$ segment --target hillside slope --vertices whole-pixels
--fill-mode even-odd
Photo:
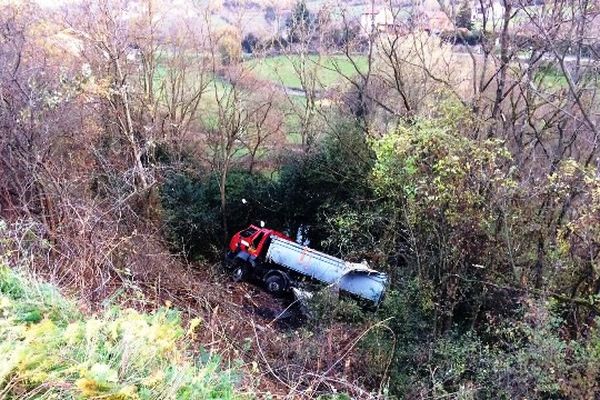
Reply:
[[[178,312],[165,307],[149,315],[130,309],[111,308],[98,315],[87,316],[81,313],[73,303],[66,299],[52,286],[18,274],[4,265],[0,265],[0,350],[3,360],[0,364],[0,399],[52,398],[57,399],[93,398],[114,399],[232,399],[247,398],[234,390],[239,377],[235,371],[221,368],[219,360],[207,353],[192,354],[189,344],[200,324],[200,320],[192,320],[184,327]]]

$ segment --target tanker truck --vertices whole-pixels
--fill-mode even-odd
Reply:
[[[340,294],[349,296],[362,301],[368,306],[375,307],[382,301],[388,282],[387,275],[370,268],[364,263],[352,263],[315,250],[297,243],[283,233],[272,229],[252,225],[232,236],[226,258],[227,265],[231,268],[234,280],[238,281],[251,277],[262,282],[269,293],[277,295],[299,289],[304,291],[308,288],[316,286],[332,286],[339,289]]]

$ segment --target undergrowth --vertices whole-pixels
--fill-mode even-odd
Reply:
[[[179,313],[171,309],[161,309],[151,314],[143,314],[131,309],[111,308],[99,315],[87,316],[81,313],[75,304],[64,297],[52,286],[11,270],[0,261],[0,367],[0,399],[110,399],[115,400],[138,399],[232,399],[244,398],[234,389],[238,377],[235,371],[222,368],[218,357],[207,354],[196,357],[192,355],[188,344],[196,329],[201,329],[201,320],[192,320],[186,330],[182,325]]]

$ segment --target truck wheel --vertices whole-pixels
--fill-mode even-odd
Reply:
[[[284,278],[279,274],[273,274],[269,276],[265,281],[265,285],[268,292],[272,294],[279,295],[286,291],[286,282]]]
[[[240,263],[236,263],[233,270],[232,274],[232,278],[234,282],[239,282],[246,278],[247,273],[247,269],[246,266],[245,266]]]

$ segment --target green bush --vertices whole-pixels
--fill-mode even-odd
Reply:
[[[361,343],[362,357],[365,363],[365,369],[363,373],[367,382],[372,385],[379,385],[380,377],[389,376],[388,386],[390,393],[401,396],[405,394],[415,385],[417,368],[424,359],[424,349],[435,337],[434,326],[434,304],[432,300],[431,288],[424,282],[415,280],[395,282],[395,289],[389,290],[381,306],[376,315],[375,321],[386,321],[384,325],[369,332],[368,336]]]
[[[379,312],[377,320],[386,320],[385,327],[373,330],[361,344],[365,365],[364,378],[372,384],[378,384],[382,376],[387,376],[386,382],[390,393],[401,398],[454,398],[503,399],[522,398],[536,399],[595,398],[599,392],[600,364],[600,335],[597,328],[592,329],[587,338],[575,340],[565,338],[564,321],[549,310],[549,305],[535,302],[523,303],[521,319],[510,319],[487,325],[485,331],[480,334],[474,329],[464,331],[456,327],[442,334],[436,333],[434,320],[436,304],[432,302],[431,290],[417,280],[399,286],[399,290],[390,292]]]
[[[164,212],[165,234],[176,250],[181,251],[192,259],[200,257],[221,257],[225,236],[217,177],[209,175],[196,176],[185,173],[173,173],[168,175],[161,189],[161,201]],[[250,223],[256,223],[260,220],[269,220],[271,216],[269,192],[271,183],[267,178],[242,171],[231,171],[226,182],[228,235],[240,230]],[[245,205],[241,199],[246,199]]]
[[[337,214],[340,207],[349,207],[353,210],[361,208],[372,194],[369,178],[374,159],[374,155],[362,131],[350,121],[338,121],[321,144],[312,152],[306,156],[287,159],[278,174],[273,174],[273,178],[238,170],[230,171],[226,184],[226,216],[228,236],[252,223],[264,220],[268,226],[289,232],[294,236],[300,227],[306,228],[304,234],[311,242],[311,246],[318,248],[325,246],[334,253],[341,254],[345,249],[328,240],[331,236],[330,217]],[[223,217],[217,176],[207,173],[172,172],[166,176],[160,191],[163,210],[166,236],[176,249],[193,258],[214,256],[220,253],[224,244]]]
[[[357,301],[345,297],[344,295],[340,296],[338,292],[330,287],[326,287],[313,293],[313,296],[306,303],[305,312],[309,326],[316,329],[322,329],[331,326],[334,322],[355,323],[360,323],[365,321],[372,314],[365,309],[361,307]]]
[[[388,214],[395,223],[390,223],[387,235],[395,238],[395,256],[404,275],[417,276],[424,282],[429,282],[436,288],[434,301],[440,306],[436,318],[440,331],[449,329],[457,316],[457,308],[473,311],[462,316],[464,321],[473,317],[482,300],[480,296],[485,291],[481,284],[490,276],[510,278],[511,266],[506,259],[492,259],[490,255],[499,254],[503,251],[495,246],[503,245],[497,224],[500,212],[510,211],[501,202],[511,197],[514,184],[504,166],[510,158],[507,150],[497,141],[480,142],[467,139],[448,127],[445,121],[430,120],[404,126],[374,143],[377,159],[372,176],[374,189],[384,204]]]
[[[361,209],[373,194],[368,180],[374,160],[373,155],[364,133],[350,121],[338,121],[319,146],[306,156],[289,160],[283,167],[273,196],[280,206],[276,213],[284,226],[294,233],[301,227],[307,228],[303,235],[310,240],[311,247],[322,248],[333,254],[342,255],[336,243],[329,241],[332,233],[329,218],[338,213],[339,208]]]
[[[176,249],[183,252],[190,257],[209,254],[221,240],[219,233],[221,224],[219,202],[215,200],[208,183],[200,177],[190,175],[182,173],[173,173],[167,177],[160,191],[162,205],[164,212],[165,232],[167,237]]]

